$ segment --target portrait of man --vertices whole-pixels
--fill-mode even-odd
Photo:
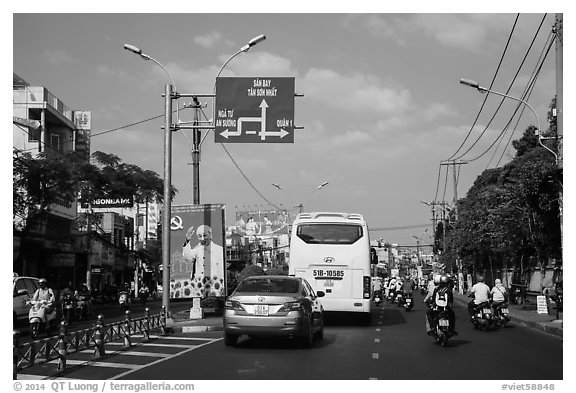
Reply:
[[[223,247],[212,242],[212,230],[210,226],[206,225],[200,225],[195,232],[198,239],[198,244],[193,248],[190,241],[194,235],[194,227],[190,227],[186,234],[186,239],[183,246],[182,255],[186,260],[192,262],[192,270],[190,278],[192,280],[196,277],[216,277],[220,278],[224,276],[224,254]]]

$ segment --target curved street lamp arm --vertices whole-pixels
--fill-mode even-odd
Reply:
[[[532,106],[526,101],[517,97],[512,96],[489,89],[481,86],[476,82],[472,80],[464,79],[460,79],[460,83],[474,88],[483,93],[487,92],[492,93],[497,95],[515,100],[522,103],[530,109],[536,118],[538,126],[538,138],[539,144],[554,155],[556,163],[558,161],[558,157],[556,153],[543,144],[540,136],[541,132],[540,120],[536,112]]]

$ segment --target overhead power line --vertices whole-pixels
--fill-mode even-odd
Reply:
[[[496,79],[505,56],[512,37],[520,14],[517,14],[512,28],[508,37],[508,39],[493,77],[489,87],[491,89]],[[458,153],[462,148],[470,136],[483,110],[487,100],[488,96],[486,95],[478,112],[475,119],[466,136],[461,144],[456,151],[449,159],[445,160],[446,161],[452,160]],[[461,156],[456,159],[461,159],[462,155]]]

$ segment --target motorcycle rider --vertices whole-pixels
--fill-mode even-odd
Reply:
[[[437,285],[431,296],[426,295],[425,303],[429,298],[434,305],[438,296],[439,297],[446,296],[447,300],[447,309],[450,328],[450,333],[453,335],[459,335],[455,329],[455,314],[452,307],[453,301],[453,293],[450,287],[450,279],[446,275],[436,276],[435,279]],[[432,306],[426,311],[427,323],[427,334],[431,335],[433,331],[435,310],[433,304]]]
[[[427,285],[427,292],[425,297],[423,301],[423,303],[427,303],[432,296],[435,290],[440,282],[440,279],[441,275],[438,275],[434,276],[430,273],[430,278]]]
[[[416,286],[415,282],[413,281],[409,275],[407,275],[402,285],[402,290],[405,296],[405,297],[410,296],[412,296]]]
[[[147,285],[143,282],[140,289],[139,290],[139,296],[142,304],[145,305],[146,305],[147,299],[149,295],[149,290]]]
[[[480,275],[478,278],[478,282],[471,287],[469,291],[469,295],[475,298],[468,303],[468,311],[472,319],[473,317],[475,308],[480,304],[489,301],[490,297],[490,290],[489,286],[484,283],[484,277]]]
[[[60,295],[60,299],[61,301],[65,298],[69,296],[73,296],[74,294],[73,290],[72,289],[72,283],[68,281],[62,290],[62,291]]]
[[[53,304],[55,300],[55,296],[53,290],[48,287],[46,278],[40,278],[38,284],[39,282],[39,288],[35,292],[32,298],[32,301],[47,301],[48,303],[46,306],[46,313],[49,314],[51,313],[53,308]]]
[[[88,288],[86,283],[83,283],[80,288],[79,290],[75,291],[74,296],[76,298],[77,302],[81,297],[84,298],[85,303],[86,307],[86,311],[87,315],[92,315],[92,307],[91,292]]]
[[[389,292],[388,290],[388,295],[390,299],[394,300],[396,296],[396,284],[397,280],[396,277],[393,276],[390,280],[388,284]]]
[[[500,279],[496,279],[495,281],[495,285],[490,292],[490,294],[492,298],[493,303],[501,303],[506,301],[508,296],[506,288],[505,288]]]
[[[378,279],[377,278],[374,282],[373,289],[374,297],[379,296],[381,297],[382,295],[382,284],[380,280]]]

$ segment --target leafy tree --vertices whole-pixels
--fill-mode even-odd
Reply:
[[[532,126],[525,130],[521,138],[513,143],[517,153],[513,160],[501,168],[489,169],[480,174],[464,198],[458,201],[459,218],[454,228],[442,222],[446,229],[446,237],[442,239],[446,246],[439,260],[450,266],[459,258],[467,270],[484,271],[498,269],[507,266],[508,261],[517,265],[533,256],[542,264],[550,258],[561,258],[560,224],[559,217],[559,202],[558,198],[562,175],[558,169],[553,155],[540,144]],[[552,138],[556,135],[555,119],[551,114],[555,102],[553,100],[549,114],[550,127],[544,136]],[[554,149],[555,145],[552,139],[545,142],[548,148]]]
[[[92,156],[99,165],[94,165],[78,157],[75,152],[48,156],[42,153],[33,158],[31,154],[13,149],[13,229],[19,232],[23,244],[34,226],[42,223],[48,216],[54,205],[71,203],[78,199],[81,203],[104,197],[119,197],[134,196],[137,202],[157,201],[163,202],[163,180],[153,171],[143,170],[137,166],[125,163],[117,156],[96,151]],[[79,214],[78,225],[88,227],[88,219],[93,223],[98,222],[98,215]],[[21,266],[25,255],[21,252],[13,267]],[[171,197],[175,196],[177,189],[172,186]]]

